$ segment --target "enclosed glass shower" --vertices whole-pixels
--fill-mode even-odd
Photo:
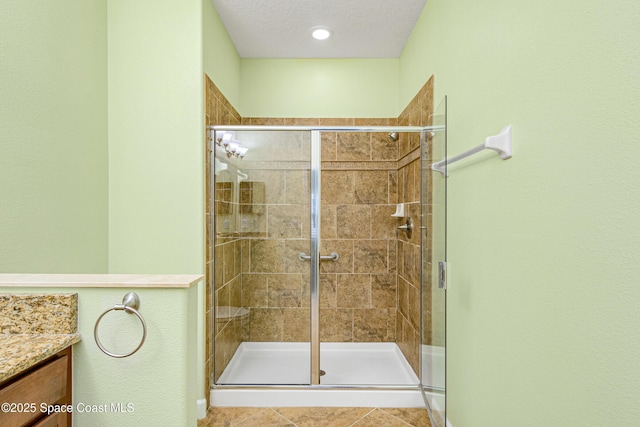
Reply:
[[[430,169],[430,164],[446,155],[446,100],[435,113],[432,126],[214,126],[210,128],[210,244],[214,249],[208,327],[213,345],[210,385],[214,392],[262,388],[300,391],[350,389],[358,390],[421,391],[433,413],[444,413],[445,288],[439,263],[446,261],[446,179]],[[399,159],[398,144],[417,148]]]

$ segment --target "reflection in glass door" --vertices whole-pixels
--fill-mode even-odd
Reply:
[[[431,169],[431,164],[446,158],[447,152],[447,141],[446,120],[447,106],[445,97],[436,110],[433,120],[434,132],[424,132],[421,141],[421,212],[424,226],[421,233],[422,245],[422,364],[421,382],[434,427],[444,426],[446,422],[446,267],[446,164],[443,174]]]
[[[311,253],[310,228],[311,184],[310,131],[291,131],[219,130],[215,132],[214,180],[215,220],[215,318],[213,328],[215,339],[214,382],[221,385],[308,385],[310,381],[310,262],[300,257]]]

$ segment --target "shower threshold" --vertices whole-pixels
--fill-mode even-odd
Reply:
[[[319,386],[309,386],[310,372],[310,343],[243,342],[239,347],[218,381],[218,385],[211,390],[211,406],[353,406],[376,407],[424,407],[424,401],[420,392],[418,379],[396,343],[321,343],[321,369],[326,372]]]

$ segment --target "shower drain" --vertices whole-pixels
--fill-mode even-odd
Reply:
[[[324,370],[320,370],[320,376],[322,376],[326,375],[326,372]]]

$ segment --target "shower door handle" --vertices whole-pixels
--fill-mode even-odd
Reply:
[[[320,256],[320,261],[329,260],[336,262],[339,260],[339,256],[336,252],[332,252],[330,255],[326,256]],[[298,256],[298,258],[302,261],[307,261],[311,259],[311,256],[304,253],[305,252],[300,252]]]
[[[446,272],[446,262],[442,261],[441,260],[438,264],[438,287],[445,290],[447,289]]]

